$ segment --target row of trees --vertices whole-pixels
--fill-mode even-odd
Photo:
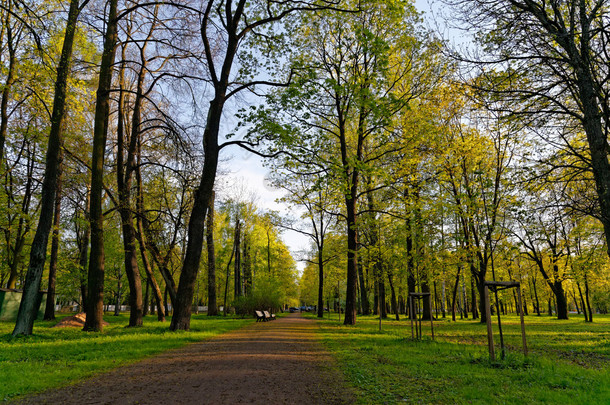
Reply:
[[[49,301],[53,303],[57,266],[67,267],[78,284],[87,315],[85,330],[101,330],[104,305],[111,301],[104,292],[108,281],[106,270],[109,263],[119,280],[124,273],[129,288],[130,326],[141,325],[144,311],[142,279],[161,310],[168,295],[174,307],[171,329],[188,329],[199,269],[207,256],[202,255],[207,207],[213,207],[212,194],[220,148],[237,143],[218,144],[223,105],[234,95],[257,84],[253,77],[262,72],[247,71],[258,62],[245,57],[264,34],[253,29],[271,24],[305,5],[259,10],[258,5],[184,1],[141,4],[129,1],[25,2],[8,0],[1,5],[2,118],[1,157],[3,182],[2,253],[8,266],[1,271],[2,283],[11,288],[23,285],[24,293],[14,334],[31,334],[36,311],[36,299],[42,282],[50,232],[54,226],[49,282]],[[237,263],[233,275],[237,286],[224,302],[244,294],[240,273],[250,285],[256,285],[256,273],[261,285],[281,285],[290,294],[294,265],[272,225],[266,225],[267,269],[278,266],[265,283],[264,271],[257,272],[261,258],[247,256]],[[256,221],[245,223],[243,217],[238,228],[247,252],[258,251],[259,240],[247,242]],[[124,258],[120,264],[108,259],[106,249],[114,244]],[[214,257],[213,237],[208,244],[208,256]],[[241,250],[238,243],[233,250],[236,257]],[[237,61],[238,47],[244,58]],[[218,254],[219,265],[226,258]],[[114,234],[118,223],[121,235]]]
[[[170,329],[188,329],[199,270],[206,257],[215,257],[214,187],[222,150],[236,145],[269,158],[274,184],[289,191],[285,201],[304,207],[306,222],[268,219],[264,221],[310,235],[314,244],[312,259],[318,270],[318,308],[323,309],[325,265],[337,259],[326,251],[329,236],[343,231],[344,248],[346,325],[355,323],[358,310],[368,314],[372,306],[385,312],[386,288],[395,314],[404,301],[403,291],[431,291],[437,282],[458,291],[459,280],[470,279],[472,312],[484,315],[481,297],[485,281],[527,273],[514,263],[533,263],[555,297],[559,318],[567,317],[566,280],[577,280],[587,302],[593,281],[603,280],[607,260],[598,253],[605,244],[592,218],[597,218],[608,236],[607,96],[607,14],[603,1],[553,2],[526,0],[447,1],[457,21],[476,38],[471,52],[456,53],[424,27],[411,1],[310,1],[284,2],[211,0],[138,3],[126,0],[21,3],[17,0],[2,2],[2,54],[1,153],[5,202],[3,255],[8,259],[7,286],[15,286],[19,266],[27,262],[24,296],[14,334],[31,334],[52,223],[56,228],[71,210],[70,230],[87,317],[86,330],[101,330],[106,276],[105,232],[111,216],[119,216],[124,270],[129,286],[130,326],[140,325],[144,308],[140,273],[144,274],[160,309],[162,293],[151,266],[158,268],[175,309]],[[234,272],[236,297],[249,288],[249,262],[239,243],[233,243],[234,263],[245,263],[244,272]],[[252,104],[247,92],[265,101],[241,111],[237,131],[227,113],[234,100]],[[233,226],[235,241],[242,241],[242,216]],[[208,260],[208,285],[213,284],[216,260]],[[267,231],[267,268],[271,276],[271,236]],[[25,258],[27,235],[35,230],[28,262]],[[68,211],[59,202],[70,199]],[[38,151],[47,149],[44,163]]]
[[[286,159],[270,161],[278,185],[288,191],[290,203],[304,207],[308,227],[299,229],[313,239],[311,259],[317,266],[318,307],[323,307],[326,264],[331,270],[338,251],[326,252],[328,239],[342,232],[346,241],[345,324],[355,323],[357,311],[369,314],[371,303],[384,314],[387,288],[391,310],[398,315],[408,292],[431,292],[433,287],[452,288],[442,299],[455,311],[459,289],[470,292],[470,311],[484,323],[483,290],[485,280],[514,279],[531,286],[532,297],[540,293],[535,306],[539,312],[546,289],[536,290],[537,279],[549,287],[559,319],[568,318],[568,296],[571,292],[575,307],[587,308],[587,320],[592,320],[594,309],[606,311],[608,256],[602,253],[607,246],[600,230],[605,229],[605,215],[608,113],[607,104],[606,11],[601,2],[466,1],[449,4],[475,39],[476,49],[457,54],[421,27],[417,14],[408,2],[367,2],[356,17],[330,11],[299,22],[291,61],[299,73],[290,88],[277,90],[267,98],[268,106],[251,110],[247,116],[254,127],[249,136],[266,143],[269,153],[290,152]],[[335,290],[334,275],[326,289]]]

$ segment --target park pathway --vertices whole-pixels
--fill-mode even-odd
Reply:
[[[192,344],[100,375],[71,386],[28,397],[19,402],[25,404],[243,404],[348,404],[354,402],[352,393],[328,352],[324,350],[316,335],[316,322],[296,314],[292,314],[270,322],[258,322],[203,342]]]

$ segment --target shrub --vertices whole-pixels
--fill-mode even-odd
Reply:
[[[233,305],[237,314],[243,317],[247,315],[252,315],[255,310],[273,310],[281,307],[280,294],[279,292],[272,288],[264,288],[270,286],[260,286],[248,296],[239,297],[234,301]]]

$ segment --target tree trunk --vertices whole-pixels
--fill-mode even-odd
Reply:
[[[143,229],[144,235],[146,241],[145,245],[150,253],[152,254],[153,259],[157,266],[164,280],[170,298],[172,303],[176,301],[176,288],[173,276],[168,268],[168,263],[171,252],[171,250],[169,250],[166,256],[162,257],[161,253],[153,238],[152,232],[150,228],[150,224],[143,212],[139,217]],[[163,301],[167,302],[166,297]]]
[[[16,283],[21,275],[19,271],[23,261],[23,250],[25,246],[27,236],[31,228],[29,217],[31,201],[33,196],[34,182],[34,173],[36,149],[29,140],[24,140],[23,147],[27,149],[27,178],[20,206],[20,213],[9,220],[9,224],[18,216],[18,222],[14,236],[14,241],[12,244],[10,239],[11,229],[5,229],[8,256],[7,261],[9,269],[9,279],[7,283],[7,288],[16,288]],[[16,180],[12,174],[8,172],[8,181],[12,190]],[[23,279],[21,279],[19,284],[23,285]],[[49,217],[49,222],[52,217],[52,212]]]
[[[379,315],[379,310],[380,306],[379,305],[379,287],[378,280],[375,279],[374,283],[374,287],[373,310],[373,315]]]
[[[422,320],[430,320],[432,315],[430,310],[430,306],[432,295],[431,297],[431,292],[426,275],[422,275],[421,288],[422,293],[426,293],[430,294],[423,297],[422,302]]]
[[[44,320],[55,320],[56,285],[57,268],[59,245],[59,231],[61,212],[62,186],[62,157],[63,153],[60,150],[58,171],[55,198],[55,203],[53,225],[50,263],[49,268],[46,306],[45,309]]]
[[[71,0],[60,60],[58,66],[51,120],[51,129],[49,134],[45,165],[45,176],[43,182],[41,194],[41,212],[36,232],[31,246],[29,267],[27,272],[25,286],[13,335],[31,335],[37,311],[38,296],[46,257],[48,238],[52,225],[57,180],[60,157],[61,133],[65,112],[67,80],[69,73],[77,19],[79,14],[78,0]]]
[[[482,324],[487,322],[486,316],[485,303],[483,298],[484,296],[484,287],[485,277],[486,271],[482,271],[481,269],[477,271],[473,268],[475,267],[471,265],[472,275],[475,279],[475,283],[478,293],[479,301],[480,321]]]
[[[170,312],[168,296],[169,290],[168,292],[168,287],[166,284],[164,291],[164,298],[165,310],[165,314],[169,316]]]
[[[242,238],[243,238],[242,258],[243,288],[243,296],[250,296],[252,292],[253,281],[252,266],[251,258],[250,253],[250,237],[248,234],[244,234]]]
[[[234,239],[233,246],[232,248],[231,255],[227,264],[226,269],[226,274],[225,285],[224,294],[223,315],[226,316],[227,314],[227,301],[228,289],[230,277],[230,269],[231,263],[233,259],[235,251],[235,237]]]
[[[534,293],[535,300],[536,304],[536,308],[537,316],[541,316],[540,305],[538,296],[537,291],[535,278],[532,282]]]
[[[208,316],[217,316],[218,312],[216,290],[216,263],[214,237],[214,218],[215,212],[214,210],[215,194],[213,191],[208,208],[206,228],[206,239],[208,259]]]
[[[241,225],[239,219],[236,219],[234,242],[234,299],[236,299],[242,295],[241,282]]]
[[[456,322],[456,306],[457,298],[459,283],[460,278],[461,266],[457,266],[457,272],[454,286],[453,291],[452,303],[451,307],[452,311],[452,321]]]
[[[475,286],[475,282],[471,276],[471,306],[472,318],[474,319],[478,319],[479,317],[477,301],[477,295]],[[479,297],[481,297],[480,294]],[[480,312],[483,313],[483,311]]]
[[[154,276],[153,269],[147,254],[146,253],[146,248],[144,240],[141,217],[139,214],[137,221],[138,231],[138,240],[140,248],[140,254],[144,270],[147,276],[147,294],[148,292],[148,284],[151,288],[155,299],[155,303],[158,309],[157,312],[157,320],[160,322],[164,322],[166,313],[164,309],[163,296],[159,286]],[[140,212],[139,207],[138,210]]]
[[[87,308],[88,308],[86,304],[88,295],[87,283],[88,255],[90,236],[90,224],[87,211],[87,208],[85,208],[85,229],[81,233],[79,238],[77,231],[77,241],[79,252],[79,278],[82,303],[82,310],[86,312]],[[85,207],[88,207],[89,205],[89,190],[87,190],[85,201]]]
[[[229,33],[225,47],[225,55],[222,66],[217,75],[216,70],[210,65],[212,80],[214,87],[214,97],[210,104],[205,128],[203,136],[204,162],[199,186],[195,193],[191,214],[188,226],[188,241],[179,282],[174,314],[169,330],[188,330],[190,326],[191,305],[195,280],[197,275],[203,244],[203,235],[205,219],[212,195],[217,169],[219,153],[218,135],[229,81],[233,62],[237,52],[239,40],[236,34],[237,24],[227,27]],[[213,3],[209,2],[200,27],[203,38],[207,35],[207,28],[210,23],[209,15]],[[206,47],[206,55],[209,61],[214,60],[210,48]],[[241,21],[241,15],[236,12],[237,16],[236,21]]]
[[[267,244],[267,268],[268,274],[272,276],[271,257],[271,252],[270,233],[270,228],[266,228]]]
[[[468,319],[468,303],[467,290],[465,282],[465,274],[462,274],[462,281],[461,279],[462,286],[461,284],[462,290],[462,295],[461,293],[462,303],[461,307],[462,309],[462,317]]]
[[[595,82],[588,67],[576,66],[575,69],[577,80],[578,91],[580,94],[581,107],[583,114],[582,122],[587,138],[591,159],[591,165],[594,176],[596,187],[600,205],[600,219],[603,225],[607,244],[608,254],[610,257],[610,164],[608,160],[608,144],[606,131],[604,131],[600,117],[604,116],[599,109],[600,104],[594,90],[596,86]],[[574,59],[584,64],[585,63],[580,57]],[[582,35],[588,37],[591,32],[583,32]],[[573,43],[574,47],[580,46]],[[588,54],[585,58],[589,59]],[[583,42],[586,41],[583,37]]]
[[[416,292],[416,284],[417,282],[415,276],[415,256],[413,236],[411,223],[411,219],[409,217],[406,222],[406,243],[407,263],[407,280],[408,294]],[[416,319],[416,314],[411,313],[411,307],[409,304],[409,295],[407,295],[407,308],[409,308],[409,319]],[[409,194],[405,191],[405,196]]]
[[[323,318],[324,312],[324,304],[323,300],[324,286],[324,271],[323,248],[323,243],[322,247],[318,246],[318,284],[317,317],[319,318]]]
[[[141,153],[140,142],[138,142],[138,148],[137,152],[138,158],[138,163],[135,170],[137,187],[136,208],[137,215],[136,218],[136,225],[138,231],[136,235],[139,243],[141,260],[144,268],[155,299],[155,303],[157,308],[157,319],[160,323],[165,321],[166,312],[164,306],[164,301],[163,296],[154,274],[152,265],[147,254],[145,239],[144,223],[145,219],[144,214],[144,202],[142,178],[140,168]]]
[[[131,205],[131,191],[137,144],[140,126],[140,108],[142,100],[142,89],[145,64],[141,68],[138,80],[132,118],[132,131],[126,146],[125,133],[123,123],[125,119],[124,102],[124,78],[125,64],[123,63],[119,72],[119,85],[121,89],[119,95],[118,106],[116,162],[116,170],[118,194],[118,206],[121,222],[125,272],[127,276],[129,288],[129,300],[130,310],[129,327],[142,326],[143,316],[142,287],[137,258],[136,236],[133,221]],[[126,46],[123,46],[122,60],[126,60]],[[127,160],[124,159],[125,149],[127,149]]]
[[[380,315],[382,319],[387,319],[386,302],[386,291],[385,284],[383,280],[384,276],[383,271],[375,273],[379,274],[378,279],[378,303],[380,310]]]
[[[363,315],[370,315],[371,311],[366,284],[366,282],[364,274],[363,267],[360,256],[358,254],[358,261],[357,265],[358,271],[358,276],[360,288],[359,287],[360,295],[360,302]]]
[[[0,102],[0,163],[2,163],[4,156],[4,149],[8,126],[8,122],[9,118],[8,113],[8,106],[10,95],[14,81],[14,74],[16,62],[16,54],[15,45],[13,41],[13,35],[11,19],[12,14],[11,10],[6,10],[4,14],[5,18],[2,22],[6,30],[7,46],[9,55],[8,66],[6,72],[6,79],[2,90],[2,94]]]
[[[91,250],[89,260],[87,314],[84,331],[103,331],[103,308],[104,286],[104,244],[103,192],[104,154],[106,145],[110,107],[110,94],[117,39],[117,6],[118,0],[109,0],[108,17],[104,42],[104,47],[99,74],[99,83],[97,92],[93,139],[92,162],[90,207],[91,239]]]
[[[143,309],[142,313],[143,317],[147,316],[149,312],[149,308],[150,302],[149,297],[150,299],[150,287],[151,283],[149,278],[146,278],[145,281],[146,284],[144,297],[143,302]]]
[[[115,305],[114,316],[119,316],[120,314],[121,302],[122,302],[121,298],[122,298],[121,292],[122,286],[121,279],[122,281],[122,273],[120,265],[118,268],[114,268],[117,270],[117,288],[115,296]]]
[[[396,295],[394,286],[393,281],[393,276],[391,271],[388,271],[388,279],[391,291],[391,309],[394,314],[397,321],[400,320],[399,312]]]
[[[193,205],[188,227],[188,242],[179,282],[176,300],[170,330],[190,330],[191,305],[194,291],[194,286],[199,266],[203,244],[204,223],[212,194],[217,171],[219,149],[218,144],[218,134],[225,98],[226,85],[219,84],[216,88],[216,95],[210,104],[206,126],[204,133],[204,164],[200,183],[194,197]],[[237,45],[229,44],[229,48]],[[228,49],[227,54],[231,53]]]
[[[588,322],[593,322],[592,308],[591,307],[589,296],[589,285],[587,275],[585,272],[584,277],[585,287],[585,291],[586,305],[589,316],[588,317]]]
[[[356,304],[357,296],[357,253],[356,255],[358,244],[355,193],[357,189],[356,182],[353,182],[351,195],[346,198],[347,218],[347,276],[346,299],[346,304],[344,322],[345,325],[356,325],[357,308]]]

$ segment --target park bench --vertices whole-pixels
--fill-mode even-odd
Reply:
[[[264,315],[267,321],[268,320],[275,320],[276,318],[275,314],[271,314],[267,311],[263,311]]]
[[[265,314],[263,312],[256,310],[255,312],[256,318],[256,322],[263,321],[267,321]]]

